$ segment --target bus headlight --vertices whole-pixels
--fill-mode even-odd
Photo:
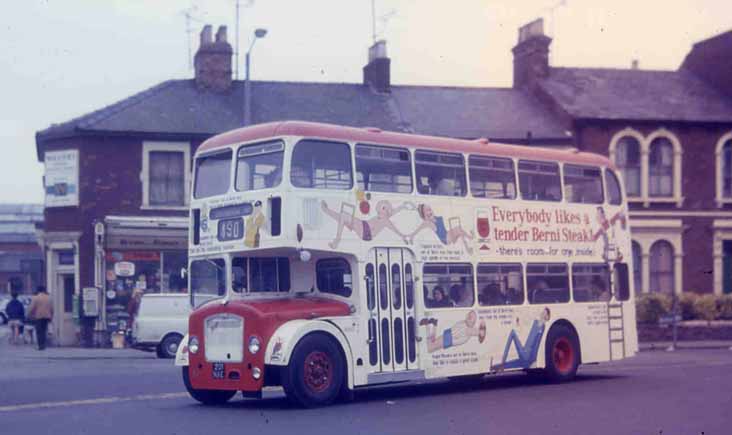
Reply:
[[[255,336],[250,336],[248,347],[248,349],[251,354],[255,354],[260,350],[261,346],[260,340]]]
[[[193,336],[189,338],[188,349],[190,353],[195,354],[198,352],[199,348],[199,342],[197,338],[198,337]]]

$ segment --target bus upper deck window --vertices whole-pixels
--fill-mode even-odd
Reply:
[[[601,170],[596,167],[582,166],[566,164],[564,167],[564,180],[565,196],[570,203],[578,203],[601,204],[604,200]]]
[[[293,151],[291,167],[291,183],[296,187],[332,190],[348,190],[353,186],[350,147],[344,143],[305,139],[298,142]]]
[[[429,195],[452,196],[465,196],[467,191],[466,184],[465,166],[463,156],[459,154],[430,152],[417,150],[415,154],[416,179],[419,193]]]
[[[507,158],[499,158],[471,155],[469,158],[469,170],[471,191],[473,197],[507,199],[514,199],[516,196],[516,190],[514,168],[514,164],[512,160]]]
[[[409,150],[387,147],[358,144],[356,148],[356,175],[358,188],[364,191],[381,192],[412,193],[412,174]]]
[[[204,198],[225,193],[229,190],[230,180],[230,170],[232,155],[231,150],[202,156],[196,159],[195,168],[196,174],[194,188],[194,198]]]
[[[608,202],[612,205],[620,205],[622,202],[622,196],[619,182],[616,174],[612,171],[605,169],[605,181],[607,192]]]
[[[550,162],[525,161],[523,160],[518,163],[519,180],[521,195],[523,199],[528,200],[553,201],[561,201],[562,196],[561,191],[561,183],[558,164]]]
[[[246,191],[270,188],[278,186],[281,182],[284,151],[284,144],[279,141],[244,146],[238,149],[236,176],[236,191]]]

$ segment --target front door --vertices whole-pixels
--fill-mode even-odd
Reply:
[[[76,330],[73,319],[73,304],[75,292],[75,275],[71,273],[58,273],[53,296],[55,300],[53,305],[57,310],[54,314],[53,324],[54,323],[55,344],[64,346],[77,344],[76,334]]]
[[[367,282],[367,301],[370,314],[368,322],[369,340],[369,362],[377,371],[388,372],[417,369],[414,275],[414,258],[409,250],[397,248],[376,248],[372,252],[365,267],[365,274]]]

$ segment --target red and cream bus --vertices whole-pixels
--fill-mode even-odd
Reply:
[[[552,381],[572,380],[579,365],[624,358],[637,353],[630,240],[627,210],[618,176],[607,158],[594,154],[488,143],[485,139],[470,141],[290,121],[246,127],[216,136],[202,144],[196,153],[191,205],[189,288],[195,309],[189,319],[189,332],[175,358],[191,396],[206,404],[227,402],[238,390],[249,396],[261,395],[262,387],[281,385],[289,398],[305,406],[324,405],[363,386],[445,377],[464,380],[511,370],[541,371]]]

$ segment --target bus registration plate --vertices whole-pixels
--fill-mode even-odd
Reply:
[[[212,375],[213,379],[224,379],[225,377],[225,367],[224,363],[220,362],[217,362],[213,363],[212,371]]]
[[[242,239],[244,235],[244,222],[242,218],[233,218],[231,219],[223,219],[218,222],[218,232],[217,237],[219,241],[225,241]]]

